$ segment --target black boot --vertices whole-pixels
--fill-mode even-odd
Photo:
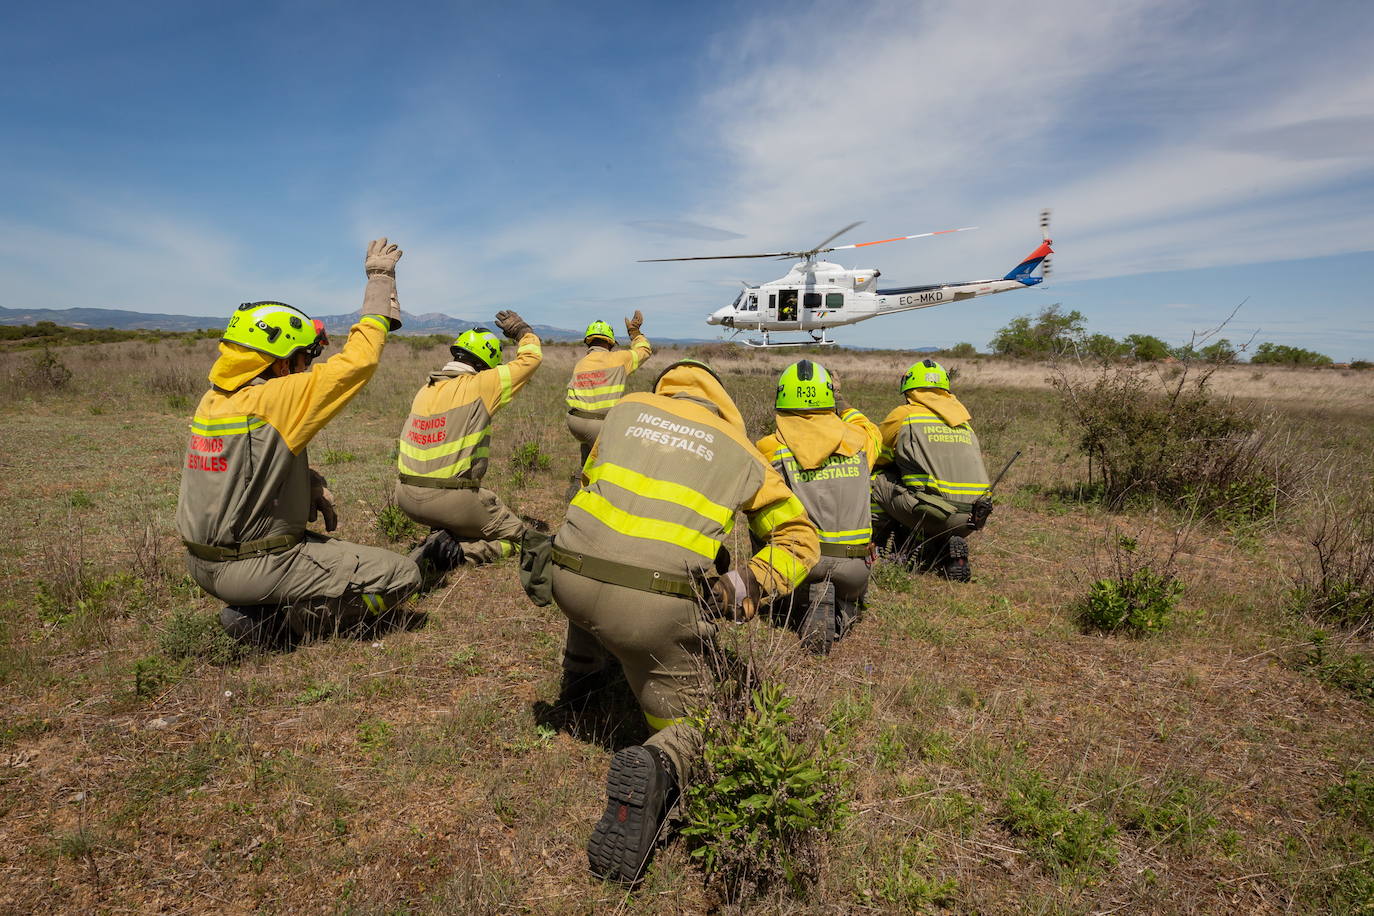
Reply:
[[[806,608],[799,626],[799,635],[803,647],[816,654],[825,655],[830,652],[836,636],[836,602],[833,582],[825,581],[812,586],[810,593],[810,606]]]
[[[589,839],[587,848],[590,870],[596,876],[632,887],[640,882],[661,836],[668,813],[677,796],[678,781],[674,766],[666,754],[656,748],[633,745],[616,753],[607,776],[607,806]]]
[[[260,649],[271,649],[289,645],[291,637],[285,618],[275,606],[244,606],[230,605],[222,608],[219,619],[222,627],[229,636],[243,645]]]
[[[971,579],[968,544],[965,538],[958,536],[953,536],[948,539],[943,552],[942,562],[939,567],[939,572],[943,577],[952,581],[967,582]]]

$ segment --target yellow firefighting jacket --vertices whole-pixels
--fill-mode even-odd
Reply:
[[[765,543],[747,565],[768,596],[785,595],[803,581],[820,554],[816,531],[801,503],[749,441],[739,411],[721,385],[704,369],[686,365],[671,368],[659,381],[654,393],[631,393],[608,412],[600,437],[584,468],[584,487],[573,500],[555,541],[563,550],[687,578],[710,570],[726,535],[732,530],[737,509],[746,513],[752,533]]]
[[[593,346],[575,365],[567,388],[566,403],[569,409],[601,417],[624,396],[628,376],[639,368],[652,354],[651,344],[644,335],[638,334],[632,339],[630,348],[621,352]]]
[[[461,479],[479,481],[484,475],[488,464],[492,417],[520,391],[543,360],[540,340],[532,331],[520,338],[516,357],[511,361],[481,372],[471,372],[459,365],[432,373],[416,395],[399,439],[397,464],[401,479],[424,478],[431,480]]]
[[[798,497],[817,528],[823,552],[835,552],[828,545],[865,545],[871,540],[870,473],[880,454],[882,439],[878,427],[857,409],[848,406],[839,417],[834,411],[781,411],[776,414],[777,432],[758,441],[757,447]]]
[[[232,548],[267,538],[300,537],[307,524],[310,494],[306,445],[364,386],[376,369],[389,327],[386,317],[366,314],[353,326],[340,353],[306,371],[264,381],[257,378],[273,361],[272,357],[232,343],[220,342],[220,355],[208,375],[214,387],[203,396],[195,412],[183,470],[177,514],[178,532],[188,544]]]
[[[907,403],[894,409],[882,423],[883,450],[879,465],[894,464],[903,484],[914,489],[933,493],[946,500],[961,505],[970,504],[988,489],[989,481],[977,436],[969,423],[971,415],[958,399],[947,391],[907,391]]]

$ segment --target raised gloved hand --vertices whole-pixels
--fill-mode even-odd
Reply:
[[[310,512],[308,520],[312,522],[322,515],[326,531],[333,532],[337,527],[337,515],[333,493],[328,489],[326,479],[312,467],[309,471],[310,481]]]
[[[365,260],[365,270],[368,277],[380,275],[395,277],[396,264],[403,253],[396,244],[389,243],[387,238],[383,237],[369,242]]]
[[[762,600],[762,588],[750,570],[747,568],[731,570],[711,581],[711,590],[714,604],[713,611],[717,616],[728,617],[737,621],[753,619]]]
[[[532,332],[529,324],[516,312],[512,310],[502,310],[495,315],[495,322],[497,326],[507,338],[513,341],[517,341],[526,334]]]
[[[400,308],[396,293],[395,267],[403,252],[384,237],[369,243],[365,260],[365,269],[368,279],[364,295],[362,315],[379,315],[389,319],[390,330],[394,331],[402,327]]]
[[[838,374],[832,370],[829,372],[835,401],[835,414],[842,416],[849,409],[849,405],[847,401],[844,397],[841,390],[841,383]]]
[[[625,325],[627,333],[632,340],[641,333],[643,318],[641,310],[636,310],[632,316],[625,318]]]

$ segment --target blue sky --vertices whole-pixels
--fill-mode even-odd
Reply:
[[[766,281],[784,273],[776,262],[637,265],[636,258],[801,248],[860,218],[848,242],[975,224],[980,231],[869,249],[846,266],[881,268],[887,281],[916,284],[1002,275],[1036,244],[1038,209],[1054,207],[1055,277],[1043,288],[869,322],[837,333],[847,344],[926,346],[968,340],[982,347],[1006,320],[1056,302],[1084,312],[1092,331],[1154,333],[1176,342],[1215,323],[1248,298],[1226,335],[1314,347],[1339,359],[1374,358],[1374,316],[1367,287],[1374,272],[1374,5],[1362,2],[943,2],[858,4],[409,3],[54,3],[10,8],[1,44],[0,241],[6,251],[5,307],[105,307],[219,316],[241,301],[277,296],[316,314],[351,311],[361,299],[360,252],[369,237],[388,234],[406,249],[399,280],[404,307],[483,319],[508,306],[536,322],[572,327],[642,307],[650,335],[712,337],[702,318],[732,298],[740,280]]]

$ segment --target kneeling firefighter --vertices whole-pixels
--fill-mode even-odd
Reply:
[[[803,581],[818,557],[817,534],[800,501],[749,441],[740,413],[712,370],[703,363],[685,359],[666,368],[650,393],[630,394],[608,412],[578,492],[552,545],[552,595],[570,622],[564,656],[565,702],[582,694],[615,655],[655,734],[643,745],[617,751],[608,772],[606,809],[588,842],[589,865],[595,875],[633,885],[641,877],[674,799],[688,780],[700,751],[701,735],[684,717],[706,704],[710,684],[706,658],[717,628],[712,618],[749,619],[769,599],[786,594]],[[746,513],[752,534],[764,544],[746,564],[722,573],[717,567],[737,510]]]
[[[606,413],[624,396],[628,377],[653,355],[651,344],[641,331],[644,316],[637,309],[632,316],[624,320],[631,348],[618,352],[614,331],[608,322],[597,320],[587,327],[584,342],[588,349],[575,365],[566,391],[567,423],[569,430],[580,445],[579,472],[600,432]]]
[[[992,508],[986,493],[990,485],[977,436],[970,424],[971,413],[949,390],[949,375],[937,362],[927,359],[910,367],[900,381],[907,402],[893,410],[881,424],[884,448],[879,464],[884,470],[873,479],[875,541],[883,547],[890,536],[895,539],[896,554],[916,565],[933,570],[954,581],[970,580],[968,534],[981,528]]]
[[[395,502],[410,518],[435,530],[415,554],[428,576],[450,569],[463,562],[486,563],[513,555],[527,526],[493,491],[480,486],[487,469],[493,417],[522,389],[543,360],[540,340],[517,313],[506,309],[496,314],[496,324],[506,337],[519,343],[515,359],[501,364],[502,342],[486,328],[471,329],[458,336],[450,347],[451,361],[430,375],[415,397],[399,439],[397,463],[400,476],[395,488]]]
[[[823,654],[860,618],[860,602],[867,591],[871,560],[870,473],[881,452],[882,438],[877,426],[843,399],[837,379],[819,364],[804,360],[786,368],[779,379],[776,395],[776,433],[759,440],[757,447],[803,504],[819,533],[821,558],[800,587],[776,605],[798,629],[804,646]]]
[[[322,324],[283,302],[254,302],[241,305],[230,320],[208,378],[213,385],[196,407],[181,483],[176,525],[189,553],[188,566],[192,578],[210,594],[227,603],[220,616],[226,631],[241,641],[260,645],[374,624],[422,584],[416,563],[388,550],[352,544],[306,531],[306,524],[322,512],[327,530],[337,527],[333,499],[322,477],[308,465],[307,444],[365,386],[377,367],[388,332],[400,327],[400,311],[395,295],[395,265],[402,251],[382,239],[370,243],[365,260],[367,283],[361,319],[352,328],[340,354],[312,367],[327,341]]]

